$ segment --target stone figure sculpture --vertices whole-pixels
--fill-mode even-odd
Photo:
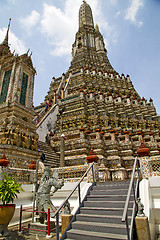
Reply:
[[[62,181],[58,182],[58,173],[54,171],[52,177],[51,174],[51,169],[46,167],[43,175],[40,181],[39,187],[37,193],[37,205],[38,211],[41,211],[48,212],[48,208],[49,206],[51,211],[56,211],[56,209],[51,200],[50,201],[50,196],[53,194],[64,185],[64,180],[60,180]],[[47,214],[45,213],[39,213],[39,221],[41,224],[46,223],[47,223]],[[52,186],[54,187],[54,190],[50,194]]]
[[[139,217],[144,217],[145,215],[143,211],[144,211],[144,206],[141,202],[141,198],[137,198],[137,200],[136,201],[138,210],[137,215]]]
[[[67,200],[64,205],[63,214],[69,215],[70,214],[71,214],[70,204],[68,200]]]

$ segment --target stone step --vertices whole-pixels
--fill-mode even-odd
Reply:
[[[74,240],[76,239],[66,238],[64,239],[67,240]]]
[[[108,189],[102,190],[98,189],[100,190],[94,190],[94,189],[90,192],[90,196],[95,195],[107,195],[105,194],[110,195],[118,195],[116,194],[121,195],[127,195],[128,191],[128,189],[112,189],[106,190]]]
[[[85,214],[90,214],[105,215],[115,215],[122,216],[123,214],[123,210],[125,209],[121,208],[103,208],[103,206],[101,207],[83,207],[80,209],[80,213]],[[130,207],[128,210],[128,216],[131,216],[132,210]]]
[[[76,220],[81,221],[96,222],[103,223],[101,222],[106,223],[117,223],[121,224],[122,222],[122,216],[114,215],[100,215],[96,214],[98,215],[94,214],[96,215],[92,214],[78,214],[77,213]],[[128,217],[128,221],[130,225],[130,223],[131,217]]]
[[[117,188],[124,189],[128,189],[129,185],[127,184],[109,184],[111,185],[107,184],[109,185],[103,185],[105,184],[101,185],[99,184],[95,186],[94,185],[93,190],[99,190],[108,189],[106,190],[111,189],[119,189]]]
[[[126,240],[127,238],[127,236],[125,235],[116,234],[106,233],[93,232],[81,230],[73,229],[72,229],[67,232],[67,237],[72,239],[79,240],[109,240],[113,239],[122,240]]]
[[[126,230],[126,225],[123,223],[124,224],[107,223],[102,223],[100,224],[96,222],[89,222],[81,221],[77,221],[72,223],[72,229],[77,229],[87,231],[97,232],[106,233],[123,234],[125,235],[127,233]]]
[[[42,153],[43,152],[45,155],[45,160],[44,165],[47,166],[55,168],[55,167],[59,167],[60,165],[60,159],[59,155],[55,152],[53,148],[50,147],[47,143],[40,141],[38,143],[38,147]]]
[[[125,201],[127,196],[128,195],[90,195],[92,196],[87,196],[87,202],[88,200],[91,201],[116,201],[118,199],[120,201]],[[133,200],[134,199],[133,195],[131,195],[130,200]]]
[[[102,207],[100,206],[114,208],[116,207],[117,208],[124,208],[125,202],[126,201],[102,201],[104,202],[100,201],[88,201],[88,200],[84,202],[84,207]],[[130,202],[129,205],[129,207],[132,207],[133,203],[134,202]]]

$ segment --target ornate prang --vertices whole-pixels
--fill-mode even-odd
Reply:
[[[59,153],[61,148],[60,137],[62,133],[65,135],[65,146],[64,150],[65,162],[65,166],[82,166],[87,163],[85,162],[91,148],[94,149],[100,164],[103,158],[104,165],[113,180],[124,174],[125,178],[130,178],[130,174],[132,170],[133,162],[141,141],[145,143],[146,147],[150,149],[150,156],[160,155],[160,137],[159,133],[160,127],[160,119],[156,112],[155,108],[152,101],[147,101],[138,94],[131,81],[129,75],[126,75],[117,73],[110,63],[106,51],[103,37],[98,26],[94,26],[92,11],[89,5],[83,1],[79,11],[79,27],[75,36],[75,40],[72,46],[72,60],[69,68],[65,75],[55,79],[51,83],[50,88],[45,100],[51,99],[59,106],[59,113],[57,114],[56,127],[53,136],[50,136],[50,145]],[[43,109],[38,106],[37,113]],[[64,115],[60,112],[65,108]],[[63,96],[58,99],[63,90]],[[50,119],[49,111],[46,116]],[[39,133],[41,126],[39,124]],[[153,132],[152,136],[149,132]],[[117,174],[121,171],[122,174]],[[45,117],[43,114],[41,118]]]

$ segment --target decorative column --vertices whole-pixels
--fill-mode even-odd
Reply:
[[[11,76],[10,77],[10,81],[8,89],[8,94],[7,95],[6,102],[11,102],[12,101],[12,97],[13,83],[14,77],[16,66],[16,61],[14,61],[12,68]]]
[[[142,141],[142,137],[143,135],[141,131],[139,131],[137,132],[139,141],[140,143]]]
[[[19,65],[16,69],[15,78],[13,90],[13,97],[14,95],[13,100],[15,102],[19,102],[20,98],[20,88],[23,75],[23,69],[21,65]]]
[[[93,150],[92,148],[89,154],[86,158],[88,165],[89,167],[94,161],[94,164],[93,169],[95,182],[98,182],[99,178],[99,170],[98,163],[97,163],[99,158],[98,157]],[[88,174],[87,177],[87,182],[93,182],[93,180],[92,169],[91,169]]]
[[[85,139],[85,129],[82,125],[79,130],[80,132],[80,139]]]
[[[55,105],[56,103],[56,90],[54,90],[54,94],[53,101]]]
[[[110,130],[111,136],[111,141],[116,141],[115,132],[116,131],[112,129]]]
[[[142,141],[140,146],[138,150],[137,151],[139,158],[140,163],[140,167],[142,178],[148,178],[150,176],[149,161],[150,157],[149,156],[150,151],[149,148],[144,145],[143,141]]]
[[[64,97],[64,87],[62,87],[61,92],[61,99],[65,98]]]
[[[26,92],[25,105],[27,107],[31,106],[30,105],[30,100],[31,86],[31,76],[28,75],[28,80]]]
[[[64,167],[65,165],[65,150],[64,152],[65,145],[64,138],[64,134],[62,134],[60,138],[60,143],[61,141],[60,148],[60,167]]]
[[[98,128],[95,129],[96,135],[96,140],[100,140],[101,138],[100,131],[102,131]]]
[[[127,131],[124,131],[125,137],[125,142],[131,141],[130,140],[129,135],[129,131],[125,130]]]

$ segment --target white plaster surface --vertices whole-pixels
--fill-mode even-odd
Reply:
[[[18,195],[18,199],[15,199],[14,203],[16,204],[16,208],[14,216],[11,222],[10,221],[10,226],[14,225],[19,224],[20,210],[21,203],[23,205],[23,209],[30,208],[32,208],[33,204],[33,193],[34,185],[32,184],[24,184],[26,185],[22,185],[22,187],[25,191],[26,192],[22,192]],[[74,183],[65,183],[63,187],[56,192],[51,198],[52,202],[53,202],[54,206],[59,207],[61,204],[65,199],[71,192],[75,186],[76,186],[77,182],[72,182]],[[70,199],[69,201],[72,212],[73,215],[75,213],[79,205],[78,204],[78,192],[76,191]],[[91,185],[91,183],[82,182],[80,186],[81,192],[81,199],[82,201],[86,194],[88,189]],[[28,212],[23,212],[23,221],[27,221],[31,220],[32,213]],[[52,188],[51,191],[52,193]]]
[[[53,111],[50,111],[46,117],[42,120],[41,121],[39,124],[38,129],[37,127],[37,132],[39,136],[39,140],[43,142],[45,142],[45,139],[46,135],[50,133],[50,130],[53,130],[57,119],[58,110],[58,106],[55,106],[53,109]],[[49,125],[49,129],[48,127]]]
[[[151,177],[147,180],[148,179],[143,179],[140,183],[140,195],[141,201],[144,205],[144,212],[147,217],[148,217],[149,221],[150,230],[151,234],[151,239],[154,240],[156,235],[160,234],[160,177],[158,176],[154,176],[156,177]]]

